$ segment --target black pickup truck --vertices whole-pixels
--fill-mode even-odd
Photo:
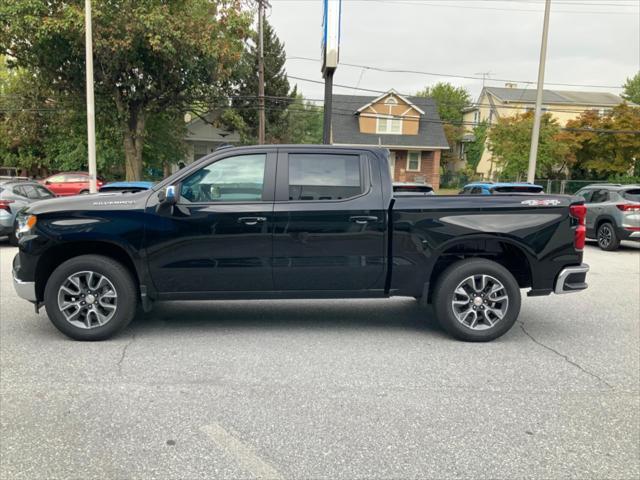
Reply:
[[[576,197],[552,195],[448,196],[394,195],[386,149],[282,145],[222,149],[182,169],[148,191],[78,196],[35,202],[18,216],[19,251],[13,262],[14,285],[19,295],[39,307],[44,305],[51,321],[62,332],[77,340],[99,340],[109,338],[132,321],[139,306],[148,312],[154,301],[274,298],[366,298],[410,296],[432,305],[439,323],[455,337],[468,341],[492,341],[510,329],[519,314],[522,288],[531,296],[584,290],[588,266],[582,263],[585,233],[583,200]]]

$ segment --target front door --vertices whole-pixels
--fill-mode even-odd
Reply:
[[[368,156],[360,151],[319,150],[313,153],[292,147],[279,152],[276,194],[274,236],[274,282],[276,291],[364,291],[384,288],[386,212],[384,208],[380,184],[380,172],[372,168]]]
[[[146,242],[150,273],[156,289],[162,293],[175,293],[265,291],[273,289],[271,261],[272,247],[273,204],[276,158],[276,154],[258,150],[215,159],[193,172],[187,172],[179,182],[180,195],[177,205],[166,211],[150,201],[147,210]]]

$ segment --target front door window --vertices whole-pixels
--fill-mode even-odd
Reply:
[[[254,154],[225,158],[210,164],[194,173],[182,182],[181,195],[184,200],[191,203],[234,202],[260,202],[263,196],[266,155],[262,154]]]

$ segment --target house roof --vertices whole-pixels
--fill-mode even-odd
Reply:
[[[421,114],[425,114],[425,112],[417,106],[411,101],[410,101],[408,97],[403,96],[399,94],[393,89],[375,98],[371,101],[357,109],[358,114],[359,113],[386,97],[391,95],[397,97],[416,110]]]
[[[441,149],[449,148],[441,121],[437,109],[436,103],[432,98],[414,97],[402,97],[395,95],[414,105],[425,113],[420,116],[418,135],[386,134],[373,134],[360,132],[358,116],[361,107],[366,106],[381,97],[353,95],[333,95],[332,130],[332,140],[334,144],[351,145],[378,145],[390,147],[407,147]]]
[[[555,90],[543,89],[543,103],[550,104],[588,105],[593,106],[612,107],[625,102],[620,96],[611,93],[603,92],[595,92],[573,91]],[[504,102],[523,103],[535,103],[536,99],[536,92],[535,88],[529,89],[498,87],[485,87],[483,91],[490,94]]]

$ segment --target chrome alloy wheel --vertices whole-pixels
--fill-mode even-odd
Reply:
[[[473,330],[485,330],[492,327],[506,315],[509,302],[508,294],[503,284],[492,276],[481,274],[466,277],[455,289],[452,301],[452,310],[457,320],[463,325]]]
[[[611,245],[613,238],[613,233],[608,225],[604,224],[598,229],[598,233],[597,238],[599,245],[603,248],[607,248]]]
[[[102,326],[111,320],[117,309],[117,292],[111,281],[104,275],[91,271],[81,271],[68,276],[58,290],[58,306],[61,312],[69,323],[79,328],[90,329]]]

